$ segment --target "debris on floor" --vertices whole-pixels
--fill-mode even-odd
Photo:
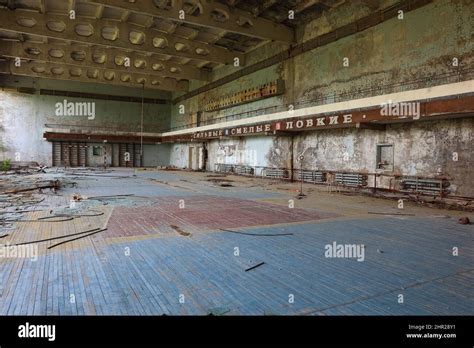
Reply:
[[[256,236],[286,236],[293,235],[293,233],[280,233],[276,234],[260,233],[254,233],[237,231],[225,229],[219,229],[222,231],[239,234],[245,235]]]
[[[180,227],[174,225],[170,225],[171,229],[172,228],[181,235],[184,236],[188,237],[192,235],[191,233],[183,231]]]
[[[100,228],[89,229],[91,230],[89,230],[75,233],[65,235],[54,237],[31,241],[12,244],[17,246],[19,245],[23,245],[40,243],[49,241],[54,240],[70,237],[83,234],[87,234],[101,230]]]
[[[223,187],[233,187],[235,186],[231,183],[235,181],[234,180],[226,179],[221,179],[218,175],[217,177],[213,177],[205,176],[207,177],[206,181],[210,182],[218,186]]]
[[[66,240],[52,245],[47,248],[47,249],[51,249],[57,246],[74,241],[76,241],[76,240],[91,236],[93,235],[104,231],[107,230],[106,228],[104,229],[99,229],[93,232],[88,233],[81,236]]]
[[[212,316],[221,316],[231,311],[230,310],[230,309],[226,307],[217,307],[215,308],[211,308],[208,312],[209,314],[207,315]]]
[[[216,184],[223,183],[227,183],[234,182],[234,180],[226,179],[222,179],[211,177],[213,178],[209,178],[205,180]]]
[[[83,197],[79,194],[74,194],[72,198],[73,200],[77,202],[82,201]]]
[[[415,214],[407,213],[399,213],[381,212],[368,212],[368,214],[379,215],[386,215],[403,216],[415,216]]]
[[[246,269],[245,268],[245,272],[251,271],[252,270],[265,264],[265,262],[261,262],[257,264]]]
[[[121,199],[125,199],[126,197],[130,197],[135,195],[133,194],[123,194],[119,195],[115,195],[101,196],[95,196],[85,198],[88,200],[110,200]]]
[[[370,198],[369,203],[360,202],[360,198],[340,196],[329,202],[326,195],[305,190],[308,197],[302,205],[288,210],[287,200],[295,196],[294,192],[263,193],[262,184],[256,189],[247,189],[247,179],[233,179],[240,189],[220,190],[206,180],[206,174],[189,173],[184,175],[162,171],[138,173],[137,179],[130,178],[119,181],[102,178],[86,177],[74,187],[67,184],[73,177],[63,172],[53,173],[48,169],[41,175],[7,175],[19,186],[28,186],[39,181],[59,180],[62,186],[54,192],[47,189],[0,195],[0,244],[37,246],[39,256],[48,262],[23,262],[29,273],[22,272],[24,298],[35,297],[37,284],[47,291],[53,291],[56,285],[48,280],[57,274],[61,285],[72,284],[82,290],[80,302],[86,314],[93,313],[86,303],[92,303],[115,314],[123,310],[119,301],[109,304],[87,294],[90,279],[97,276],[99,286],[109,287],[119,299],[142,300],[149,305],[147,284],[157,284],[164,289],[171,283],[198,285],[192,290],[208,297],[210,285],[213,294],[219,294],[215,301],[197,302],[195,313],[215,316],[246,313],[271,315],[269,304],[279,302],[268,300],[265,294],[280,286],[293,290],[296,283],[304,296],[315,294],[313,284],[327,286],[324,274],[343,273],[335,286],[341,294],[346,290],[344,279],[354,276],[350,269],[345,273],[345,264],[353,268],[354,264],[340,260],[334,262],[324,259],[323,246],[332,239],[364,242],[377,257],[372,260],[382,267],[401,267],[400,278],[416,259],[406,253],[408,260],[390,251],[405,247],[412,248],[412,254],[419,255],[418,240],[427,240],[433,232],[433,226],[444,226],[445,232],[454,229],[465,231],[466,227],[457,225],[458,219],[466,214],[452,215],[452,219],[432,219],[433,215],[446,213],[421,208],[399,211],[393,202]],[[360,274],[360,284],[364,283],[368,273],[372,280],[384,282],[369,263],[357,263],[366,268]],[[40,274],[42,265],[53,265],[55,259],[63,267],[46,269],[43,283],[28,275]],[[414,213],[423,223],[413,218],[394,222],[391,216]],[[433,238],[433,250],[442,252],[446,238]],[[134,289],[124,288],[121,282],[131,274],[138,275],[131,283]],[[433,257],[440,269],[452,267],[452,262]],[[335,214],[338,208],[351,206],[349,215]],[[235,293],[246,297],[244,303],[232,303]],[[12,267],[12,273],[7,278],[9,285],[16,281],[18,275]],[[280,314],[289,308],[283,301],[274,314]],[[150,313],[163,314],[158,304],[156,308],[144,309]],[[105,175],[128,175],[131,171],[113,171]],[[180,190],[174,185],[182,185],[200,193]],[[94,264],[103,267],[104,272],[95,273]],[[130,307],[124,311],[131,314],[140,307]],[[309,305],[318,309],[321,303],[316,300]],[[405,286],[416,276],[411,274],[407,282],[399,282]],[[468,239],[470,234],[463,233],[456,237]],[[16,297],[6,299],[7,304],[15,303]],[[151,178],[170,184],[157,185]],[[166,314],[176,314],[172,308],[166,308]],[[178,206],[181,199],[185,200],[185,209]],[[127,247],[131,250],[132,259],[127,257]],[[239,256],[235,255],[235,246],[239,246]],[[129,296],[133,289],[139,297]],[[324,210],[329,207],[335,207],[329,213]],[[373,212],[381,215],[367,215],[367,211]],[[386,232],[394,238],[384,238]],[[166,296],[175,297],[170,291]]]
[[[18,185],[17,184],[15,188],[2,191],[0,194],[13,194],[31,191],[39,190],[40,192],[45,189],[50,189],[54,192],[61,187],[61,182],[58,180],[39,180],[32,182]]]
[[[162,168],[163,170],[168,171],[180,171],[181,169],[175,166],[171,165],[163,167]]]
[[[235,186],[227,182],[222,182],[224,183],[220,183],[219,186],[224,187],[233,187]]]

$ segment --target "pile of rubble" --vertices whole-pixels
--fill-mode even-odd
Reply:
[[[11,228],[13,222],[22,219],[25,213],[42,210],[38,208],[43,206],[42,202],[46,200],[46,195],[51,194],[55,195],[60,188],[66,185],[75,185],[75,183],[66,181],[55,177],[54,172],[43,166],[35,166],[35,163],[30,162],[26,163],[23,162],[19,163],[14,163],[8,171],[0,173],[0,236],[4,236],[5,231]]]

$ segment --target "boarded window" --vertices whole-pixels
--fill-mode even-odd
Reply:
[[[385,144],[380,144],[382,145],[377,145],[377,160],[376,158],[377,164],[376,169],[379,169],[387,171],[393,171],[394,165],[394,158],[393,145]]]

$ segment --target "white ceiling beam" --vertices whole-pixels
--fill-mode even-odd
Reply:
[[[55,15],[51,14],[45,15],[36,12],[19,10],[11,11],[4,9],[0,9],[0,30],[33,35],[91,45],[97,45],[125,49],[145,53],[159,54],[222,64],[233,64],[234,58],[238,58],[243,66],[244,56],[239,53],[231,52],[227,49],[163,33],[156,30],[144,28],[133,24],[110,20],[100,19],[81,18],[71,19],[65,15]],[[109,40],[104,38],[101,33],[103,28],[108,28],[116,32],[116,40]],[[143,43],[134,45],[129,38],[134,33],[143,36]],[[51,30],[47,25],[54,22],[62,23],[64,27],[62,31]],[[87,36],[78,34],[75,29],[79,26],[90,29],[91,33]],[[19,24],[26,21],[35,24],[31,26]]]
[[[174,79],[167,78],[163,79],[146,75],[124,72],[119,72],[112,70],[91,68],[85,69],[62,64],[37,62],[33,61],[28,62],[24,61],[20,66],[16,65],[14,60],[8,60],[0,62],[0,74],[4,74],[26,76],[71,81],[75,81],[91,83],[98,83],[136,88],[142,88],[143,84],[146,89],[152,89],[170,91],[187,91],[190,84],[186,81],[178,81]]]
[[[91,47],[87,46],[77,46],[27,42],[22,43],[10,41],[0,41],[0,56],[33,60],[41,62],[58,63],[87,68],[102,68],[119,71],[146,74],[162,78],[168,77],[179,79],[209,81],[209,74],[206,70],[197,68],[189,65],[183,65],[165,61],[127,51],[110,48],[105,49],[100,46]],[[84,59],[77,59],[77,55],[82,55]],[[129,64],[126,63],[124,58],[129,58]]]
[[[121,0],[81,0],[85,2],[99,4],[111,7],[175,21],[187,23],[205,27],[225,30],[230,32],[262,39],[288,43],[292,43],[296,40],[294,30],[284,25],[262,18],[254,16],[252,13],[241,10],[237,8],[232,8],[214,0],[198,1],[201,13],[196,16],[185,14],[183,19],[181,11],[184,11],[184,0],[172,0],[171,8],[155,6],[154,1],[138,1],[132,2]]]

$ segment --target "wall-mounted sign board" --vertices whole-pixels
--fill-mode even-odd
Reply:
[[[232,94],[228,94],[216,99],[212,99],[207,102],[204,107],[204,111],[209,112],[237,106],[243,104],[248,103],[267,98],[282,95],[285,90],[285,84],[283,80],[279,79],[274,81],[251,88],[240,91]]]

